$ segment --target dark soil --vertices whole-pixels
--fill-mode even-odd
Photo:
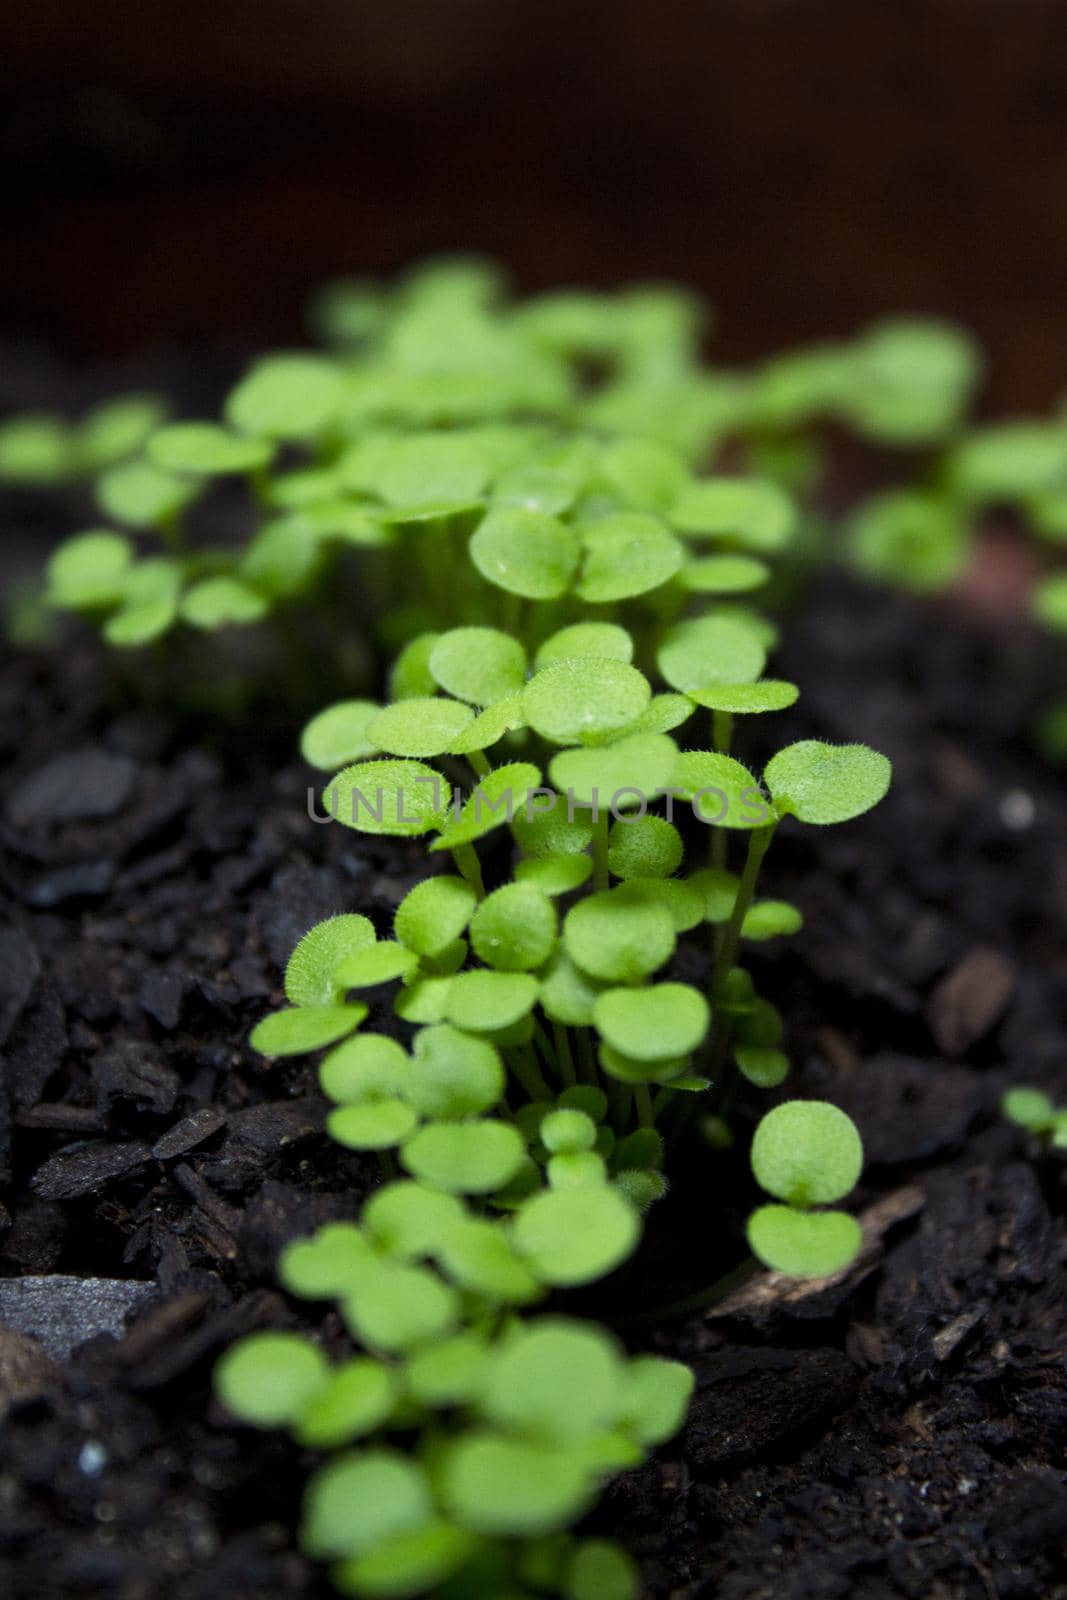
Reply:
[[[780,665],[805,691],[789,732],[867,739],[893,755],[898,771],[891,799],[863,821],[824,833],[785,828],[768,867],[768,887],[798,900],[808,920],[801,937],[757,953],[757,982],[787,1013],[797,1091],[834,1098],[858,1118],[870,1156],[859,1202],[895,1219],[859,1273],[816,1293],[736,1297],[714,1314],[632,1335],[695,1364],[699,1389],[686,1432],[645,1468],[614,1485],[594,1518],[639,1555],[649,1595],[788,1600],[979,1600],[1067,1596],[1064,1167],[1037,1157],[996,1112],[1004,1086],[1026,1080],[1067,1096],[1067,798],[1030,748],[1024,729],[1049,685],[1034,640],[978,633],[960,618],[831,581],[792,624]],[[275,1290],[271,1266],[281,1242],[330,1216],[352,1214],[373,1173],[325,1139],[311,1066],[265,1063],[244,1044],[250,1024],[277,999],[280,968],[296,937],[324,914],[358,908],[383,927],[424,860],[420,851],[309,822],[304,768],[190,744],[159,714],[117,709],[95,647],[76,646],[52,657],[12,657],[0,672],[2,895],[0,1033],[6,1040],[0,1108],[0,1463],[0,1590],[14,1600],[287,1600],[331,1592],[292,1546],[295,1505],[310,1462],[283,1441],[234,1428],[210,1399],[211,1362],[242,1331],[314,1317]],[[682,1175],[680,1201],[651,1232],[647,1272],[679,1294],[683,1259],[722,1268],[741,1248],[719,1220],[715,1158],[706,1153]],[[122,1291],[85,1280],[128,1280],[131,1314],[124,1332]],[[68,1356],[77,1327],[102,1330]]]

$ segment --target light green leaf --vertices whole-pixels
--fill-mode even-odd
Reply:
[[[433,1517],[433,1498],[423,1470],[410,1458],[392,1450],[380,1449],[340,1454],[318,1470],[309,1481],[304,1495],[300,1542],[304,1553],[315,1560],[329,1560],[372,1551],[386,1539],[422,1527]]]
[[[571,908],[564,921],[563,939],[567,953],[576,964],[592,977],[611,983],[633,983],[647,976],[667,961],[675,948],[675,936],[671,916],[665,907],[650,900],[631,885],[623,884],[611,890],[590,895]]]
[[[414,1058],[407,1087],[408,1099],[422,1117],[437,1121],[456,1120],[488,1111],[501,1100],[504,1090],[504,1070],[498,1051],[490,1042],[444,1023],[422,1029],[414,1040]]]
[[[696,1049],[706,1036],[710,1022],[710,1009],[703,995],[696,988],[680,983],[663,983],[639,989],[610,989],[600,996],[594,1005],[593,1020],[602,1038],[616,1049],[635,1059],[653,1061],[682,1056]]]
[[[815,1212],[798,1211],[784,1205],[765,1205],[750,1216],[747,1226],[748,1243],[754,1255],[772,1270],[798,1277],[823,1277],[840,1271],[856,1257],[862,1244],[862,1230],[854,1218],[839,1211]]]
[[[707,480],[694,480],[681,491],[669,513],[669,521],[682,532],[694,535],[729,538],[744,547],[764,553],[773,553],[784,547],[792,536],[795,520],[794,507],[785,492],[773,484],[759,479],[719,478]]]
[[[556,755],[550,763],[550,775],[554,784],[575,805],[593,806],[594,802],[618,815],[655,799],[658,791],[668,787],[678,759],[677,746],[666,734],[640,733],[623,737],[609,745],[583,749],[567,749]]]
[[[529,1199],[520,1207],[514,1222],[514,1242],[541,1281],[558,1287],[574,1287],[606,1276],[634,1251],[641,1228],[632,1206],[610,1186],[545,1191]]]
[[[767,826],[775,819],[756,779],[740,762],[716,752],[686,751],[678,756],[669,785],[683,798],[690,801],[697,817],[707,824],[738,830],[750,830]]]
[[[326,1387],[330,1379],[330,1367],[321,1350],[304,1337],[284,1332],[262,1332],[248,1336],[228,1350],[215,1369],[215,1387],[221,1401],[235,1416],[258,1427],[272,1428],[296,1423],[307,1408]]]
[[[260,360],[231,392],[225,404],[226,420],[241,433],[271,439],[288,441],[312,439],[324,435],[339,414],[345,386],[340,369],[325,358],[302,354],[279,354]]]
[[[466,627],[451,630],[438,637],[429,656],[429,669],[437,684],[449,695],[478,706],[487,706],[514,693],[523,687],[526,674],[526,655],[520,641],[496,629],[484,627]]]
[[[340,771],[323,793],[323,806],[334,819],[358,831],[371,834],[415,837],[441,826],[448,798],[444,781],[433,768],[414,760],[382,760],[359,763]]]
[[[647,679],[628,663],[597,657],[564,660],[539,671],[529,682],[522,696],[526,722],[545,738],[555,744],[603,744],[622,731],[645,709],[652,694]]]
[[[499,508],[490,512],[472,535],[469,548],[472,561],[482,576],[499,588],[528,599],[547,600],[557,599],[568,591],[580,558],[580,545],[573,532],[552,516],[539,511]]]
[[[384,1259],[365,1264],[342,1308],[344,1320],[356,1337],[372,1350],[405,1351],[449,1333],[457,1321],[460,1306],[455,1291],[428,1268],[400,1264]]]
[[[465,1434],[449,1449],[442,1466],[441,1487],[447,1509],[457,1523],[478,1533],[495,1536],[534,1536],[568,1526],[579,1517],[592,1501],[596,1480],[575,1452],[552,1448],[487,1432]]]
[[[401,1162],[418,1180],[449,1193],[482,1194],[503,1187],[516,1172],[526,1155],[521,1135],[508,1123],[484,1121],[442,1122],[424,1127],[407,1140],[401,1151]]]
[[[407,894],[397,910],[394,922],[395,936],[408,948],[423,957],[437,957],[463,934],[477,903],[474,891],[464,879],[449,874],[422,879]]]
[[[535,666],[538,671],[558,662],[576,658],[599,657],[620,661],[628,664],[632,661],[634,646],[631,635],[623,628],[611,623],[585,622],[562,628],[545,640],[536,653]]]
[[[771,712],[787,708],[796,702],[800,693],[796,685],[781,680],[765,679],[757,682],[714,686],[690,692],[688,698],[698,706],[739,714],[754,714]]]
[[[768,1112],[757,1128],[751,1151],[752,1170],[758,1182],[768,1193],[797,1207],[825,1204],[839,1200],[853,1188],[862,1170],[863,1148],[856,1126],[844,1112],[826,1101],[788,1101]]]
[[[733,617],[705,617],[682,622],[669,629],[657,653],[657,662],[662,676],[671,687],[688,694],[717,685],[733,685],[755,681],[763,671],[767,654],[751,628],[745,623]]]
[[[585,552],[582,570],[574,591],[580,598],[592,604],[606,604],[648,593],[670,580],[682,567],[685,554],[682,544],[656,518],[638,513],[617,513],[583,526],[581,530]]]
[[[779,815],[794,815],[802,822],[825,825],[851,820],[872,808],[887,792],[891,777],[891,764],[883,755],[863,745],[832,746],[815,740],[805,740],[787,747],[772,758],[765,770],[764,779]]]
[[[227,625],[247,625],[261,620],[270,610],[267,598],[236,578],[218,576],[200,580],[187,590],[180,604],[180,613],[183,620],[193,627],[209,631]]]
[[[153,464],[165,471],[199,477],[203,477],[255,472],[267,466],[273,455],[273,446],[265,440],[240,436],[212,423],[187,422],[168,425],[151,435],[147,442],[146,453]]]
[[[304,728],[301,737],[301,753],[307,763],[323,771],[335,771],[344,765],[373,755],[377,748],[367,735],[368,724],[382,708],[375,702],[366,700],[347,700],[329,706],[315,716]]]
[[[459,974],[451,980],[445,1003],[446,1014],[453,1024],[467,1032],[494,1032],[509,1027],[528,1015],[538,997],[538,980],[526,973],[512,973],[474,969]]]
[[[333,1006],[344,998],[345,986],[336,976],[338,966],[346,957],[375,943],[373,923],[360,914],[343,914],[326,919],[313,927],[296,945],[288,960],[285,976],[285,996],[294,1006]]]
[[[117,603],[123,599],[134,553],[130,541],[121,535],[107,531],[90,531],[65,541],[52,554],[46,569],[48,603],[61,608],[89,610]]]
[[[349,1005],[299,1006],[281,1010],[262,1019],[253,1030],[249,1038],[250,1046],[263,1055],[275,1057],[307,1053],[336,1042],[353,1031],[367,1015],[367,1007],[361,1004]]]
[[[379,711],[367,724],[367,735],[376,747],[391,755],[406,757],[428,757],[444,754],[473,719],[471,708],[456,701],[438,697],[429,698],[411,697],[399,701]]]

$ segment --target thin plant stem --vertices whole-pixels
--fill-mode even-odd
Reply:
[[[634,1102],[636,1107],[639,1125],[644,1128],[654,1128],[655,1121],[650,1091],[647,1083],[640,1082],[633,1085]]]
[[[451,853],[459,872],[474,890],[479,899],[484,899],[485,895],[484,881],[482,875],[480,861],[473,845],[468,842],[454,846]]]
[[[555,1042],[556,1054],[562,1078],[569,1085],[574,1085],[577,1081],[577,1074],[569,1034],[565,1026],[557,1022],[553,1022],[553,1037]]]
[[[594,867],[593,878],[595,889],[599,891],[607,890],[610,882],[608,859],[608,839],[609,813],[598,805],[594,811],[592,821],[592,850]]]

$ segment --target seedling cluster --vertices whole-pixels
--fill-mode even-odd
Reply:
[[[309,1483],[301,1540],[309,1554],[331,1561],[337,1586],[354,1596],[499,1593],[633,1596],[637,1579],[621,1549],[569,1534],[609,1477],[632,1466],[680,1425],[692,1381],[687,1369],[649,1357],[627,1359],[604,1328],[554,1313],[550,1298],[615,1273],[638,1249],[647,1213],[668,1189],[668,1153],[693,1121],[721,1144],[744,1092],[777,1088],[788,1074],[781,1017],[742,964],[745,945],[796,932],[802,916],[791,904],[758,897],[758,873],[778,825],[844,823],[878,803],[889,783],[889,762],[863,745],[786,744],[757,775],[731,752],[739,723],[792,705],[798,687],[764,675],[774,627],[750,603],[794,529],[790,496],[760,478],[700,476],[663,438],[594,431],[587,420],[499,472],[469,470],[469,424],[411,436],[373,444],[412,495],[410,471],[425,474],[418,551],[440,613],[455,607],[456,625],[415,630],[394,661],[389,698],[328,705],[303,731],[304,756],[327,775],[322,812],[359,833],[425,839],[428,871],[399,905],[391,930],[344,912],[308,931],[285,969],[285,1005],[258,1023],[251,1044],[270,1058],[318,1051],[330,1135],[346,1148],[377,1153],[387,1178],[352,1223],[330,1225],[285,1251],[281,1280],[296,1297],[333,1300],[362,1353],[333,1368],[310,1339],[261,1334],[236,1346],[219,1369],[219,1391],[230,1410],[257,1426],[289,1426],[302,1444],[332,1453]],[[817,1277],[846,1267],[860,1245],[858,1224],[835,1206],[855,1185],[863,1158],[858,1133],[843,1112],[820,1102],[785,1101],[761,1120],[752,1145],[752,1174],[769,1199],[749,1219],[750,1249],[773,1269]],[[591,301],[555,308],[576,350],[591,356]],[[707,978],[681,982],[670,966],[686,934],[705,944]]]
[[[757,471],[712,476],[703,467],[719,441],[736,436],[794,478],[807,423],[830,415],[896,444],[924,443],[952,426],[974,372],[970,349],[946,329],[886,323],[851,346],[802,353],[749,376],[707,371],[697,364],[698,308],[676,290],[550,295],[514,306],[483,265],[454,262],[418,272],[393,291],[338,285],[317,306],[331,354],[270,356],[228,396],[223,422],[161,422],[97,487],[110,522],[164,539],[167,552],[144,556],[112,525],[66,543],[48,570],[53,602],[100,618],[113,644],[146,644],[174,627],[254,622],[284,602],[314,599],[339,554],[359,553],[358,607],[395,651],[385,696],[331,702],[303,729],[302,754],[325,777],[321,814],[356,832],[425,840],[426,870],[385,929],[346,911],[307,931],[285,968],[283,1005],[259,1022],[250,1042],[268,1058],[317,1053],[331,1137],[347,1149],[375,1153],[385,1180],[351,1222],[331,1224],[284,1251],[280,1279],[296,1299],[334,1302],[359,1352],[333,1364],[311,1337],[257,1333],[227,1353],[216,1378],[226,1408],[255,1427],[283,1427],[326,1459],[309,1481],[300,1540],[357,1597],[562,1595],[569,1600],[630,1600],[638,1591],[632,1561],[616,1544],[571,1533],[606,1483],[675,1433],[685,1413],[693,1376],[675,1362],[626,1354],[606,1327],[569,1317],[557,1298],[609,1276],[633,1257],[683,1135],[703,1132],[705,1161],[751,1118],[752,1096],[788,1078],[782,1019],[744,964],[747,946],[798,932],[799,909],[758,893],[760,869],[779,825],[831,826],[861,816],[886,794],[890,763],[865,745],[785,744],[757,774],[734,751],[747,719],[788,709],[800,689],[765,672],[777,629],[754,604],[798,528],[791,492]],[[752,1176],[768,1198],[747,1223],[752,1254],[776,1271],[818,1277],[846,1267],[860,1246],[859,1224],[837,1207],[858,1180],[863,1152],[853,1123],[831,1104],[785,1100],[761,1118],[751,1143]],[[256,511],[253,537],[237,552],[184,543],[183,525],[218,478],[245,478]]]
[[[972,342],[948,324],[911,318],[884,319],[850,342],[794,351],[747,373],[705,367],[698,356],[705,311],[691,295],[665,286],[644,286],[613,295],[567,291],[511,302],[499,275],[485,262],[461,259],[424,266],[391,289],[343,281],[321,295],[314,311],[324,353],[280,352],[259,360],[227,396],[219,420],[173,420],[153,398],[124,397],[74,426],[53,417],[16,418],[0,431],[0,480],[30,482],[94,473],[98,525],[61,546],[48,572],[48,602],[98,622],[111,645],[147,646],[177,627],[202,630],[257,623],[288,607],[328,610],[338,564],[389,654],[421,630],[499,621],[476,576],[504,583],[518,607],[572,595],[597,611],[667,583],[656,610],[693,594],[743,599],[766,579],[766,561],[785,541],[790,513],[768,473],[790,489],[811,489],[819,471],[815,427],[829,420],[891,447],[928,446],[953,432],[979,370]],[[246,543],[218,545],[211,510],[218,489],[235,481],[247,484]],[[691,483],[691,469],[731,444],[756,475],[737,484]],[[726,550],[685,549],[678,536],[731,539]],[[559,532],[559,519],[578,509],[582,544]],[[623,517],[590,534],[599,500]],[[740,491],[750,497],[741,532],[730,505]],[[860,550],[887,541],[878,530],[857,540]]]

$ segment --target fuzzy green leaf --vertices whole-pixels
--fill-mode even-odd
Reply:
[[[459,821],[451,821],[431,847],[431,853],[454,848],[461,844],[469,843],[510,822],[519,814],[530,792],[538,787],[541,775],[538,768],[529,763],[512,763],[494,769],[489,775],[480,779],[463,807]]]
[[[764,779],[779,815],[794,815],[802,822],[825,825],[848,821],[871,809],[887,792],[891,776],[891,764],[883,755],[863,745],[832,746],[815,740],[805,740],[787,747],[772,758],[765,770]]]
[[[326,1128],[331,1138],[347,1148],[357,1150],[382,1150],[394,1148],[410,1134],[416,1125],[417,1117],[411,1106],[401,1099],[368,1099],[356,1104],[346,1104],[329,1113],[326,1119]]]
[[[523,709],[528,724],[544,738],[555,744],[602,744],[621,732],[647,707],[651,693],[647,679],[628,663],[599,657],[564,660],[541,670],[530,681],[523,694]]]
[[[750,627],[733,617],[705,617],[682,622],[669,629],[657,653],[657,662],[662,676],[671,687],[688,694],[717,685],[732,685],[756,681],[765,666],[766,652]]]
[[[618,820],[612,828],[609,837],[608,863],[611,873],[622,879],[671,876],[681,864],[684,851],[681,835],[670,822],[657,816],[648,815]]]
[[[706,557],[688,563],[681,569],[680,582],[685,589],[694,593],[713,594],[736,594],[749,592],[763,586],[770,578],[770,568],[757,558],[738,554],[726,554]]]
[[[617,513],[581,528],[585,552],[582,571],[574,593],[590,604],[607,604],[648,593],[670,580],[680,569],[684,560],[684,547],[656,518],[638,513]]]
[[[434,1120],[455,1120],[488,1111],[500,1100],[504,1090],[504,1071],[498,1052],[491,1043],[447,1024],[440,1024],[423,1029],[414,1040],[414,1058],[407,1089],[408,1098],[422,1117]]]
[[[796,702],[800,692],[794,684],[779,680],[765,679],[757,682],[713,686],[689,692],[689,697],[695,704],[706,708],[740,714],[755,714],[771,712],[787,708]]]
[[[504,1186],[518,1169],[526,1154],[521,1137],[511,1125],[494,1121],[471,1121],[467,1122],[441,1122],[422,1128],[407,1141],[401,1151],[401,1161],[405,1168],[421,1181],[449,1193],[483,1194]]]
[[[550,900],[531,884],[511,883],[493,892],[477,908],[470,924],[470,939],[473,950],[486,965],[504,971],[528,971],[543,965],[554,948],[557,931],[556,914]]]
[[[461,973],[451,980],[445,1004],[446,1014],[454,1025],[468,1032],[494,1032],[509,1027],[528,1014],[536,1002],[538,994],[537,980],[527,973],[500,972],[475,969]]]
[[[381,760],[359,763],[340,771],[323,793],[323,807],[336,820],[363,833],[395,836],[418,836],[440,826],[447,801],[446,785],[434,768],[414,760]]]
[[[258,1427],[273,1428],[296,1423],[309,1405],[324,1391],[330,1379],[330,1367],[321,1350],[304,1337],[284,1332],[263,1332],[250,1335],[231,1348],[222,1358],[215,1370],[215,1387],[221,1401],[235,1416]]]
[[[487,706],[520,690],[525,682],[526,656],[520,641],[496,629],[484,627],[466,627],[453,629],[439,636],[429,655],[429,669],[437,684],[449,695],[478,706]]]
[[[754,1136],[751,1153],[752,1170],[762,1188],[774,1196],[798,1207],[837,1202],[853,1188],[862,1170],[863,1152],[858,1130],[846,1114],[828,1102],[794,1100],[777,1106],[762,1119]]]
[[[490,583],[510,593],[533,600],[554,600],[568,591],[582,552],[575,534],[554,517],[543,512],[502,507],[491,511],[475,531],[470,540],[470,556],[476,568]]]
[[[669,513],[670,522],[681,531],[693,535],[728,538],[747,548],[764,553],[775,553],[788,543],[793,533],[795,518],[794,509],[787,495],[775,485],[758,479],[719,478],[691,482],[680,493]]]
[[[664,906],[653,902],[629,885],[623,884],[609,891],[593,894],[572,907],[565,918],[563,935],[566,952],[576,964],[592,977],[611,983],[633,983],[649,975],[668,960],[676,944],[671,916]]]
[[[631,635],[623,628],[611,623],[585,622],[562,628],[545,640],[536,653],[535,666],[538,671],[556,663],[577,658],[597,657],[616,660],[629,664],[632,660],[634,647]]]
[[[376,702],[365,700],[347,700],[329,706],[315,716],[304,728],[301,737],[301,753],[307,763],[323,771],[336,771],[347,763],[359,761],[375,754],[378,748],[367,734],[368,725],[382,708]]]
[[[345,986],[336,976],[337,967],[346,957],[375,944],[374,924],[360,914],[342,914],[328,919],[316,925],[303,936],[290,954],[285,973],[285,991],[287,999],[295,1006],[326,1006],[338,1003],[343,998]]]
[[[186,422],[165,426],[147,440],[146,452],[152,464],[166,471],[198,477],[204,477],[255,472],[267,466],[273,456],[273,446],[265,440],[241,436],[212,423]]]
[[[464,879],[447,874],[421,880],[410,890],[398,908],[394,920],[394,931],[398,939],[408,948],[421,957],[437,957],[464,932],[477,903],[474,891]]]
[[[596,1001],[593,1012],[594,1023],[602,1038],[616,1049],[635,1059],[652,1061],[685,1055],[696,1049],[706,1036],[710,1021],[710,1009],[703,995],[690,985],[669,982],[638,989],[621,988],[608,990]]]
[[[401,700],[381,710],[367,724],[367,735],[376,747],[391,755],[406,757],[430,757],[444,754],[473,719],[471,708],[454,700],[437,697],[429,698],[414,697]]]
[[[747,1226],[748,1243],[754,1255],[773,1270],[799,1277],[823,1277],[843,1269],[855,1258],[862,1243],[862,1231],[854,1218],[845,1213],[835,1211],[819,1212],[798,1211],[784,1205],[765,1205],[750,1216]]]
[[[298,1006],[275,1012],[262,1019],[253,1030],[249,1038],[251,1047],[267,1057],[276,1057],[307,1053],[336,1042],[352,1032],[367,1015],[367,1006],[360,1004],[343,1005]]]
[[[330,427],[340,410],[344,387],[342,374],[334,364],[320,357],[301,354],[273,355],[258,362],[231,392],[226,401],[225,414],[229,423],[241,433],[265,438],[290,441],[310,439],[320,436]]]
[[[592,806],[594,802],[618,815],[655,798],[657,791],[668,786],[678,758],[677,747],[667,734],[639,733],[622,737],[609,745],[583,749],[567,749],[556,755],[550,763],[550,777],[561,793],[570,796],[572,804]]]
[[[695,814],[705,823],[736,830],[750,830],[767,826],[773,821],[773,815],[756,779],[743,765],[732,758],[715,752],[687,751],[679,755],[672,774],[670,785],[681,797],[691,802]]]
[[[514,1242],[540,1280],[555,1287],[574,1287],[607,1275],[632,1253],[638,1242],[640,1227],[632,1206],[609,1186],[541,1192],[525,1202],[518,1211],[514,1226]]]

